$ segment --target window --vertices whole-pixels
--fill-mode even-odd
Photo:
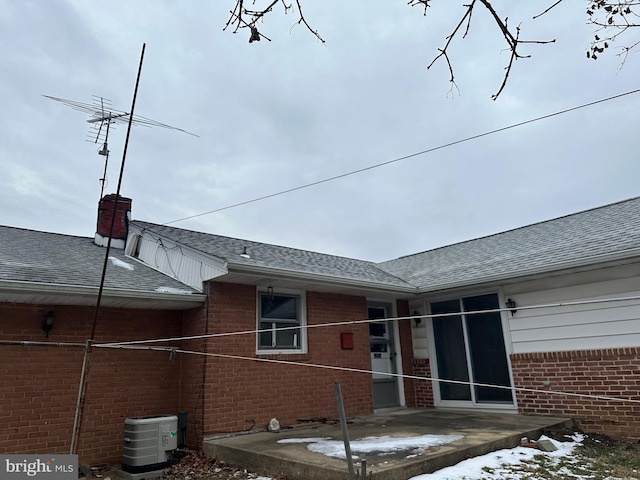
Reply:
[[[271,294],[264,292],[259,292],[258,311],[258,350],[271,352],[286,351],[303,351],[306,343],[306,333],[302,327],[304,323],[303,317],[304,307],[304,299],[301,295],[278,294]]]

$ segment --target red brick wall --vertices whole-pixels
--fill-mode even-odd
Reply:
[[[114,206],[116,206],[115,220],[112,238],[117,239],[126,239],[128,226],[127,223],[127,213],[131,211],[132,200],[126,197],[118,196],[115,194],[107,194],[100,200],[98,209],[97,232],[104,237],[109,237],[111,226],[114,216]]]
[[[579,394],[630,398],[640,401],[640,348],[617,348],[617,349],[515,354],[511,355],[511,360],[515,386],[540,390],[566,391]],[[640,439],[640,405],[620,402],[569,396],[562,396],[536,392],[525,392],[517,391],[518,406],[521,413],[548,415],[562,415],[572,417],[582,430],[605,434],[613,437],[636,441]],[[545,381],[551,381],[549,388],[542,385]]]
[[[429,408],[434,406],[434,400],[432,382],[431,380],[414,380],[416,406],[422,408]],[[428,359],[412,359],[413,371],[413,375],[426,378],[431,378],[430,363]]]
[[[348,416],[370,413],[372,408],[371,378],[369,374],[228,358],[208,357],[206,368],[207,387],[205,394],[205,434],[211,434],[249,429],[255,424],[258,428],[266,427],[270,419],[275,417],[284,425],[294,424],[300,419],[319,417],[336,418],[337,412],[334,390],[334,380],[341,383],[346,412]],[[256,342],[254,334],[221,337],[211,339],[208,344],[208,352],[245,357],[284,360],[306,364],[330,365],[370,371],[368,328],[365,323],[308,329],[308,354],[268,355],[256,355]],[[210,301],[209,312],[209,330],[213,333],[256,330],[256,286],[214,283],[209,286]],[[366,298],[354,296],[307,292],[306,297],[308,325],[366,319]],[[340,332],[352,332],[354,336],[354,350],[341,350]]]
[[[180,388],[179,411],[184,411],[188,414],[187,437],[187,445],[194,448],[201,446],[203,437],[204,379],[206,368],[207,356],[192,354],[180,354],[181,381]],[[182,335],[186,337],[199,336],[207,333],[207,308],[203,307],[185,312],[182,328]],[[186,351],[199,352],[206,352],[207,341],[204,339],[182,340],[180,348]]]
[[[404,374],[410,374],[412,370],[413,347],[412,340],[412,320],[399,320],[398,323],[400,342],[400,346],[402,355],[402,370]],[[416,407],[415,389],[414,380],[409,378],[403,378],[406,407]],[[397,313],[398,317],[407,317],[410,315],[409,310],[409,306],[407,301],[399,300],[397,303]]]
[[[80,463],[119,463],[121,458],[123,425],[126,417],[187,411],[188,415],[188,446],[198,447],[205,435],[247,429],[254,425],[263,429],[274,416],[284,425],[294,424],[300,419],[337,416],[333,382],[341,382],[346,412],[350,416],[371,413],[373,409],[371,385],[368,327],[365,323],[308,329],[308,353],[301,355],[256,355],[255,334],[229,336],[207,339],[183,340],[178,346],[187,351],[204,352],[359,369],[365,373],[189,354],[180,354],[171,362],[168,353],[94,348],[79,446]],[[69,453],[85,342],[90,335],[94,311],[93,307],[13,304],[0,304],[0,340],[24,341],[48,341],[53,346],[0,345],[0,360],[4,368],[0,383],[0,433],[0,453]],[[184,312],[148,310],[102,309],[96,332],[97,342],[134,340],[232,332],[256,329],[256,288],[252,286],[210,283],[208,306]],[[365,297],[307,292],[306,297],[308,325],[366,319],[367,314]],[[405,372],[411,369],[411,324],[401,321],[400,330]],[[56,319],[48,340],[40,328],[47,310],[54,310]],[[339,334],[349,332],[354,335],[354,349],[342,350]],[[410,407],[414,399],[412,382],[405,381],[405,394]],[[54,347],[55,342],[74,342],[82,346]],[[408,313],[406,303],[400,302],[397,309],[401,315]]]
[[[0,384],[0,453],[69,453],[84,349],[76,347],[0,345],[0,360],[3,369]],[[178,412],[179,361],[171,362],[167,353],[93,348],[93,352],[78,452],[82,463],[109,462],[117,463],[121,460],[123,424],[126,417]],[[64,342],[84,343],[90,335],[94,311],[93,307],[65,306],[46,306],[0,303],[0,340]],[[103,308],[99,318],[96,337],[97,341],[116,341],[177,336],[181,333],[182,312],[147,310],[124,310]],[[54,310],[56,319],[48,341],[40,328],[47,310]]]

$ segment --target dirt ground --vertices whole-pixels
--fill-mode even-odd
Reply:
[[[161,477],[157,477],[158,480],[252,480],[270,478],[277,480],[286,480],[286,476],[266,477],[253,473],[243,469],[230,466],[223,462],[214,460],[208,457],[202,451],[194,451],[186,454],[176,463],[166,469]],[[92,467],[92,471],[89,475],[79,477],[79,480],[126,480],[127,477],[123,476],[118,467],[97,465]]]
[[[213,460],[208,457],[202,452],[193,452],[186,456],[178,463],[165,470],[162,480],[185,480],[188,478],[191,480],[236,479],[242,480],[251,479],[257,479],[261,476],[242,469],[232,467],[223,462]],[[286,480],[286,476],[281,475],[274,478],[276,480]]]

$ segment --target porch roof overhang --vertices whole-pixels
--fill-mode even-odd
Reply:
[[[99,287],[83,286],[30,282],[1,280],[0,285],[0,302],[51,305],[69,305],[96,306]],[[195,308],[205,303],[207,295],[193,293],[187,294],[141,291],[110,288],[104,288],[100,306],[121,308],[148,309],[183,310]]]
[[[363,280],[358,280],[336,276],[293,271],[271,267],[239,264],[227,264],[227,274],[209,280],[249,285],[258,285],[305,290],[311,291],[383,298],[387,299],[412,298],[417,295],[417,289],[412,286],[401,286]]]

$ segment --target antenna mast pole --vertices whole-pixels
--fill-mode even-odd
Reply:
[[[146,44],[143,43],[139,66],[134,91],[131,109],[131,113],[128,118],[128,125],[121,165],[115,201],[114,203],[112,219],[104,260],[102,274],[94,316],[91,334],[90,338],[86,342],[76,408],[70,451],[71,454],[77,454],[78,450],[78,445],[81,429],[83,417],[83,413],[86,401],[86,392],[91,364],[92,347],[95,340],[96,330],[102,296],[105,280],[109,254],[110,250],[112,233],[114,228],[116,213],[124,169],[133,116],[134,111]]]
[[[101,183],[101,193],[99,198],[102,199],[106,181],[107,169],[109,156],[108,143],[109,128],[111,123],[110,117],[107,122],[106,129],[105,140],[102,149],[97,153],[105,157],[105,162],[103,174],[102,178],[99,179]]]

